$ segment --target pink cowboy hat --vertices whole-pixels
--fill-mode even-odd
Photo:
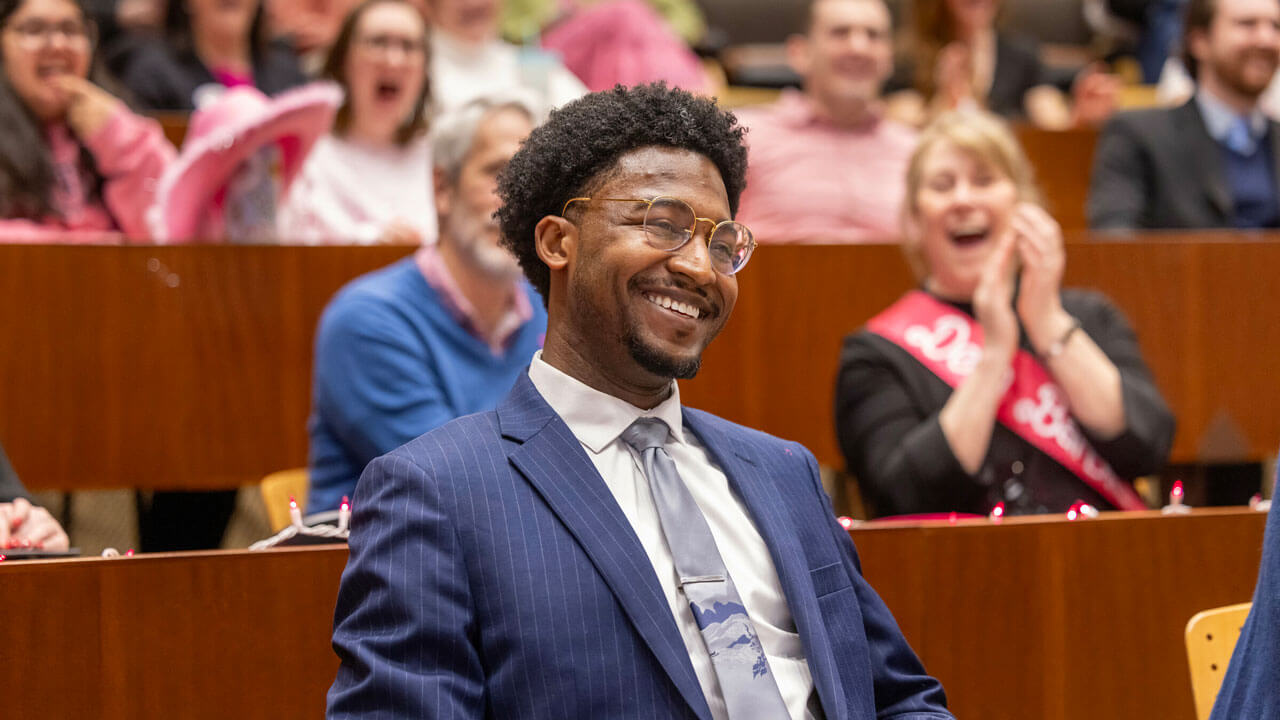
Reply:
[[[155,202],[147,217],[152,236],[159,242],[177,242],[204,238],[199,236],[212,230],[200,224],[234,173],[249,156],[268,143],[277,143],[280,148],[280,197],[284,196],[315,142],[330,130],[336,111],[342,100],[342,90],[334,83],[316,82],[282,93],[271,99],[249,85],[230,88],[215,101],[193,113],[179,157],[166,170],[159,181]]]

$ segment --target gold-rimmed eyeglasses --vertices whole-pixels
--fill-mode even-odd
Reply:
[[[651,199],[631,198],[600,198],[580,197],[570,198],[564,205],[562,216],[574,202],[589,202],[593,200],[612,202],[628,202],[646,205],[643,227],[647,243],[656,249],[675,252],[684,247],[695,234],[698,223],[705,222],[713,226],[707,237],[707,245],[713,268],[724,275],[734,275],[745,266],[755,247],[753,235],[746,226],[733,220],[715,221],[709,218],[698,217],[687,202],[674,197],[659,196]]]

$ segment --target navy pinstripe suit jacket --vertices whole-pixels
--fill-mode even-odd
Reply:
[[[342,664],[328,698],[329,718],[712,719],[681,637],[643,547],[579,442],[524,375],[497,410],[455,420],[370,463],[355,492],[350,552],[337,603],[333,644]],[[720,465],[768,544],[800,635],[825,715],[833,720],[883,718],[950,718],[939,682],[927,676],[881,600],[861,577],[854,546],[835,520],[820,483],[815,460],[802,446],[738,426],[700,411],[684,409],[684,420]]]

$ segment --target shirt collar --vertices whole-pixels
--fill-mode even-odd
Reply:
[[[1219,143],[1225,143],[1234,123],[1241,116],[1219,99],[1203,89],[1198,89],[1194,96],[1210,136]],[[1258,141],[1265,135],[1267,128],[1267,118],[1260,108],[1256,107],[1245,117],[1253,140]]]
[[[594,454],[598,454],[611,444],[639,417],[653,417],[663,420],[667,425],[675,442],[684,443],[683,420],[679,397],[678,385],[673,379],[669,397],[650,410],[639,408],[621,399],[595,389],[543,361],[540,350],[534,354],[529,371],[529,376],[535,387],[551,407],[564,421],[574,435]]]
[[[800,128],[812,126],[835,127],[819,110],[814,100],[804,92],[793,88],[787,88],[782,90],[773,106],[773,114],[785,124],[794,128]],[[875,111],[873,119],[868,121],[865,128],[873,129],[879,124],[880,114]]]
[[[533,315],[533,308],[519,281],[513,282],[511,299],[504,315],[487,337],[480,333],[475,322],[476,312],[474,306],[457,285],[447,268],[436,245],[423,245],[415,255],[415,261],[426,282],[438,293],[447,312],[464,328],[476,338],[486,343],[495,356],[502,354],[511,338]]]

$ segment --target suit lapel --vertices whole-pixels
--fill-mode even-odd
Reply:
[[[1194,97],[1178,109],[1178,122],[1180,126],[1177,136],[1186,140],[1186,146],[1190,155],[1190,172],[1186,177],[1199,177],[1203,179],[1203,188],[1212,205],[1220,215],[1220,220],[1224,222],[1231,218],[1234,209],[1230,191],[1223,171],[1221,154],[1218,144],[1210,135],[1199,110]]]
[[[812,584],[809,567],[788,510],[789,504],[780,493],[779,478],[769,477],[757,462],[754,450],[738,437],[721,431],[701,413],[685,409],[684,424],[694,432],[728,478],[730,485],[742,500],[769,550],[791,613],[801,637],[809,667],[827,717],[836,720],[846,717],[847,703],[837,678],[835,658]],[[795,465],[801,467],[798,458]]]
[[[502,434],[518,443],[507,453],[512,463],[535,488],[586,553],[636,629],[698,717],[710,720],[710,711],[666,599],[644,549],[631,526],[576,437],[540,395],[524,373],[497,411]]]

